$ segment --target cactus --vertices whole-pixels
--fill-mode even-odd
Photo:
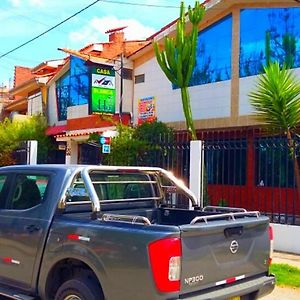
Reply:
[[[154,47],[155,53],[158,63],[165,74],[170,81],[181,89],[181,96],[184,114],[185,116],[187,129],[190,133],[193,140],[197,139],[193,120],[188,87],[196,61],[196,53],[198,33],[198,27],[203,17],[205,8],[196,0],[194,8],[188,7],[187,15],[192,26],[192,29],[190,33],[186,33],[185,26],[185,15],[186,17],[184,2],[181,2],[180,12],[180,16],[177,22],[177,27],[176,38],[170,37],[166,37],[164,41],[164,50],[160,51],[159,46],[157,42],[154,43]]]

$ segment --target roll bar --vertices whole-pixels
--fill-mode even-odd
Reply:
[[[90,177],[90,172],[95,171],[131,171],[129,172],[135,171],[155,172],[159,174],[163,174],[165,176],[183,192],[191,201],[193,207],[198,207],[197,202],[196,196],[186,187],[182,181],[178,179],[170,172],[160,168],[134,167],[103,166],[78,166],[73,172],[70,177],[63,191],[62,192],[58,206],[58,208],[63,209],[67,206],[66,198],[67,199],[68,190],[72,185],[79,174],[80,174],[92,204],[92,218],[97,218],[98,213],[101,211],[101,207],[99,199],[94,187],[93,183]],[[81,202],[77,204],[82,204]]]

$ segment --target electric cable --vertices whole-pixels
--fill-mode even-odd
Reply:
[[[101,1],[102,0],[97,0],[77,12],[67,18],[55,25],[38,35],[31,39],[12,49],[5,53],[0,55],[0,59],[15,51],[28,44],[44,35],[49,32],[66,22],[72,18],[76,16],[92,6]]]

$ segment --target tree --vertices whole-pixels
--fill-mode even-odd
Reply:
[[[159,65],[171,83],[177,86],[181,89],[181,96],[184,114],[185,116],[187,129],[190,133],[193,140],[197,139],[193,119],[188,88],[196,60],[196,53],[198,33],[198,27],[203,17],[205,9],[198,1],[195,1],[195,5],[193,9],[189,6],[188,9],[188,18],[192,25],[192,29],[190,33],[186,33],[185,24],[185,9],[184,2],[181,1],[180,16],[177,22],[177,29],[176,38],[170,37],[165,37],[164,50],[160,51],[158,43],[154,43],[155,54]]]
[[[151,123],[146,122],[136,127],[131,127],[121,124],[117,124],[117,129],[118,135],[112,139],[111,146],[111,153],[104,158],[104,162],[111,165],[123,165],[127,166],[138,165],[152,166],[156,163],[155,158],[158,155],[162,155],[163,150],[160,144],[160,136],[168,136],[168,139],[173,141],[173,130],[164,123],[155,121]]]
[[[299,166],[296,155],[295,148],[295,138],[297,135],[297,127],[300,123],[300,81],[293,72],[284,65],[281,69],[278,62],[274,62],[269,64],[264,68],[265,74],[260,75],[256,87],[256,89],[249,94],[250,102],[254,108],[257,120],[262,121],[266,128],[271,129],[277,133],[281,133],[283,131],[286,136],[289,149],[293,158],[294,174],[299,196],[300,196],[300,181]]]
[[[49,138],[45,135],[45,131],[47,127],[47,123],[46,119],[42,116],[34,116],[24,121],[17,121],[13,122],[7,119],[0,123],[0,166],[8,165],[14,163],[14,160],[12,156],[14,150],[16,150],[19,146],[21,141],[32,140],[38,140],[38,160],[45,160],[48,154],[48,150],[51,146]]]

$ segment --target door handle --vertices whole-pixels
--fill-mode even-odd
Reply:
[[[32,232],[39,231],[41,228],[40,227],[34,224],[32,224],[25,227],[25,229],[30,233],[34,233]]]
[[[226,228],[224,231],[224,236],[225,234],[226,238],[229,238],[236,235],[239,236],[241,236],[243,234],[244,230],[243,226],[239,226],[239,227]]]

